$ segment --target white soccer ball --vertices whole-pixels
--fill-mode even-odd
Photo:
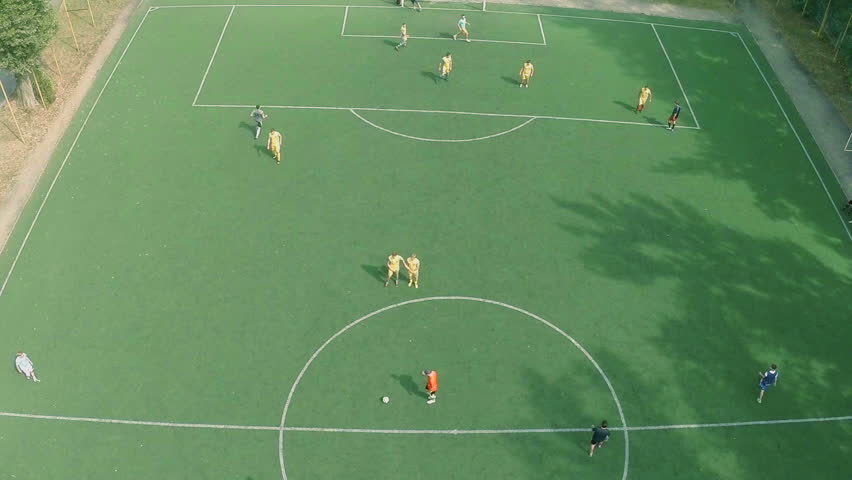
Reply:
[[[382,401],[384,404],[388,404],[390,402],[390,398],[388,396],[384,396],[382,397]]]

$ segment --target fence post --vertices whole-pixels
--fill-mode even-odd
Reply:
[[[6,92],[2,82],[0,82],[0,91],[2,91],[6,104],[12,116],[14,122],[17,128],[19,134],[18,138],[24,143],[25,143],[22,131],[20,126],[17,120],[10,100]]]
[[[60,66],[54,50],[55,49],[51,48],[51,54],[55,64],[57,71],[60,85],[61,84],[63,83],[62,78],[62,74]]]
[[[817,34],[817,38],[821,38],[822,33],[826,24],[828,17],[832,0],[829,0],[827,5],[819,28]]]
[[[29,73],[32,80],[35,84],[40,98],[44,107],[46,108],[47,106],[46,102],[41,89],[37,78],[32,69],[30,69]]]
[[[802,9],[801,15],[803,16],[805,15],[805,11],[807,6],[809,2],[809,0],[805,0],[805,2]]]
[[[86,0],[86,1],[92,22],[92,26],[95,27],[96,27],[95,19],[93,13],[91,5],[89,0]]]
[[[79,46],[73,26],[70,15],[68,11],[67,2],[63,0],[62,4],[64,8],[69,25],[75,45],[76,50],[79,51]]]
[[[835,51],[833,61],[836,62],[842,44],[845,39],[851,23],[852,23],[852,13],[850,13],[850,16],[846,26],[843,32],[839,37],[835,47]]]

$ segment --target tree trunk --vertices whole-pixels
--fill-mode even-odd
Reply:
[[[29,75],[17,75],[18,86],[17,91],[18,104],[21,108],[28,109],[37,108],[39,104],[35,96],[31,80]]]

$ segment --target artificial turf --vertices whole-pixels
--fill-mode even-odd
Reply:
[[[345,33],[391,37],[340,37],[345,7],[217,7],[148,9],[143,5],[74,122],[0,259],[4,272],[16,262],[0,299],[5,350],[23,349],[32,356],[43,382],[29,385],[11,371],[0,379],[3,412],[176,422],[277,427],[293,383],[318,347],[351,322],[381,308],[420,297],[465,296],[495,300],[527,310],[552,323],[582,344],[610,380],[631,426],[848,416],[848,293],[852,285],[849,239],[832,206],[841,192],[805,128],[744,27],[595,12],[500,5],[505,11],[598,18],[541,17],[547,45],[413,39],[400,53],[393,50],[400,23],[407,22],[412,35],[441,38],[453,34],[457,10],[349,8]],[[396,307],[353,326],[327,346],[302,376],[288,412],[288,426],[381,429],[478,429],[583,428],[607,418],[612,426],[624,426],[604,379],[576,346],[541,321],[501,306],[465,300],[436,300]],[[607,448],[588,459],[586,432],[474,435],[284,432],[288,478],[623,478],[625,433],[617,430]],[[152,426],[95,424],[0,417],[4,435],[0,464],[18,478],[137,478],[280,478],[277,432],[182,429]],[[629,478],[845,478],[849,469],[849,422],[630,432]],[[468,10],[473,38],[538,43],[538,16],[477,11],[473,5],[425,5]],[[385,257],[393,251],[418,254],[423,263],[420,289],[383,286]],[[276,166],[254,133],[247,105],[266,105],[266,126],[285,132],[282,166]],[[361,121],[348,108],[381,127],[412,137],[460,140],[502,133],[537,115],[586,120],[538,119],[510,133],[470,143],[422,141],[388,133]],[[775,361],[782,368],[779,386],[757,405],[757,372]],[[428,407],[419,391],[423,367],[442,372],[439,402]],[[701,129],[662,129],[674,100],[683,100],[678,79],[691,102],[679,124]],[[527,57],[537,66],[530,89],[520,89],[513,80]],[[448,49],[457,63],[449,82],[435,78],[435,66]],[[641,115],[632,110],[641,85],[650,84],[655,99]],[[767,84],[773,88],[815,166],[811,165]],[[283,109],[275,106],[345,107],[339,110]],[[519,115],[506,117],[437,113],[433,111]],[[366,109],[431,110],[429,114]],[[676,79],[654,30],[678,73]]]

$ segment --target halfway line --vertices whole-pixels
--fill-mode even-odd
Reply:
[[[289,427],[248,425],[185,423],[83,417],[46,415],[6,412],[0,412],[0,417],[6,417],[61,421],[131,425],[177,428],[213,429],[224,430],[249,430],[336,433],[393,434],[470,435],[556,433],[576,433],[590,431],[590,427],[568,428],[493,429],[437,429],[429,430],[407,429],[373,429],[314,427]],[[662,425],[619,427],[610,427],[614,431],[638,431],[719,428],[789,424],[852,421],[852,415],[848,416],[820,417],[719,423]]]

